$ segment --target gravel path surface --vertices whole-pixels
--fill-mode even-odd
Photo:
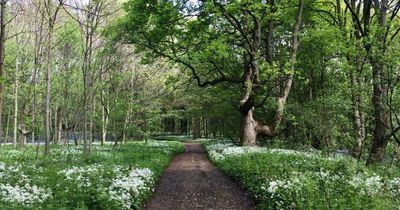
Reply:
[[[194,143],[185,143],[185,153],[177,155],[172,161],[164,173],[157,187],[153,198],[144,206],[143,210],[191,210],[195,209],[222,210],[250,210],[255,209],[254,204],[250,197],[236,184],[228,177],[215,167],[212,164],[208,159],[206,154],[200,144]]]

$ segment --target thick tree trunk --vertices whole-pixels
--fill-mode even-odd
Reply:
[[[367,165],[379,163],[383,161],[387,145],[389,140],[388,136],[388,125],[389,125],[388,121],[389,117],[388,115],[389,111],[385,103],[386,96],[387,86],[381,83],[382,78],[381,78],[383,71],[383,65],[379,65],[377,66],[373,66],[373,72],[374,78],[372,103],[374,108],[375,127],[373,133],[373,139],[369,157],[368,156]]]
[[[388,135],[389,119],[389,109],[386,103],[387,97],[387,88],[388,90],[387,82],[385,76],[385,64],[383,56],[385,56],[386,52],[386,44],[385,37],[387,6],[387,0],[382,0],[379,5],[375,6],[381,10],[378,12],[379,18],[379,29],[377,38],[378,42],[377,49],[379,53],[378,55],[374,55],[371,59],[373,80],[373,91],[372,102],[374,110],[373,114],[375,123],[375,128],[374,128],[372,145],[369,156],[367,161],[367,165],[379,163],[383,161],[386,149],[389,139]]]
[[[242,144],[242,145],[251,146],[256,145],[256,139],[258,134],[256,130],[256,124],[257,124],[253,117],[254,107],[247,112],[241,113],[240,132],[240,137]]]
[[[293,81],[294,69],[294,64],[296,60],[299,44],[298,36],[300,31],[304,5],[304,0],[299,0],[298,11],[296,20],[293,31],[292,44],[292,50],[290,58],[291,66],[291,71],[287,76],[287,77],[282,95],[277,97],[277,105],[275,115],[271,123],[267,125],[263,125],[254,119],[253,115],[255,107],[254,102],[253,89],[257,87],[259,78],[257,59],[261,40],[261,24],[256,21],[255,24],[255,28],[253,36],[253,42],[250,48],[251,53],[243,58],[245,62],[243,78],[244,84],[243,86],[245,93],[240,103],[239,109],[241,114],[240,133],[240,140],[242,145],[256,145],[257,134],[273,137],[276,133],[277,129],[282,120],[287,98],[290,92]],[[270,27],[269,37],[272,34],[273,24]],[[267,54],[267,60],[272,59]]]
[[[20,134],[19,138],[20,138],[19,142],[21,146],[24,146],[25,145],[27,141],[27,137],[30,132],[31,134],[31,132],[27,130],[25,124],[22,122],[24,118],[24,116],[19,120],[22,121],[18,123],[18,130]],[[24,115],[26,114],[21,114]]]

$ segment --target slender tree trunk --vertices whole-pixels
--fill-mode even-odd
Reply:
[[[352,71],[351,76],[351,83],[352,87],[351,91],[352,95],[353,113],[353,121],[356,140],[354,146],[353,145],[352,155],[353,157],[358,158],[361,154],[365,138],[365,132],[364,115],[361,109],[361,97],[359,92],[360,88],[359,87],[360,85],[355,75],[357,73]]]
[[[57,110],[54,115],[55,117],[54,122],[54,126],[55,144],[60,144],[61,142],[62,124],[62,114],[61,107],[58,107]]]
[[[5,44],[5,29],[6,25],[5,20],[5,14],[6,0],[1,0],[0,5],[0,56],[0,78],[4,78],[5,76],[4,66]],[[4,86],[4,81],[0,81],[0,146],[2,141],[3,135],[3,98],[5,89]]]
[[[57,106],[55,111],[54,109],[54,125],[53,125],[54,127],[53,140],[52,140],[55,145],[58,145],[59,143],[57,137],[57,125],[58,119],[57,112],[56,110],[58,109]]]
[[[32,125],[33,123],[32,129],[32,131],[31,142],[33,146],[35,142],[35,137],[36,133],[35,133],[36,117],[36,92],[35,88],[36,90],[36,85],[34,85],[34,94],[33,98],[34,96],[32,107],[33,111],[32,118]]]
[[[124,121],[123,129],[122,142],[126,143],[127,131],[127,127],[130,120],[131,110],[132,112],[131,107],[129,103],[128,107],[129,106],[126,112],[125,118]]]
[[[65,117],[65,123],[64,121],[65,125],[65,129],[66,133],[64,137],[64,141],[63,144],[65,145],[69,144],[70,133],[71,129],[69,127],[68,119],[69,118]]]
[[[88,129],[87,131],[88,125],[88,111],[89,113],[88,102],[88,74],[87,61],[88,51],[87,53],[88,45],[88,36],[86,36],[85,43],[85,52],[83,64],[83,77],[84,85],[83,83],[84,92],[83,90],[84,98],[84,123],[83,128],[84,148],[84,152],[85,154],[89,152],[88,145]]]
[[[92,124],[91,99],[91,81],[89,80],[90,72],[90,67],[92,48],[91,49],[92,43],[92,37],[90,26],[89,27],[90,23],[91,14],[89,12],[87,15],[87,25],[83,26],[84,28],[85,26],[85,48],[83,65],[84,93],[85,97],[84,102],[85,111],[84,116],[84,153],[90,153],[91,142],[90,142],[92,137],[91,130],[92,132],[92,127],[91,122]],[[91,5],[91,2],[89,2],[89,5]],[[88,129],[89,126],[89,131]]]
[[[18,103],[19,85],[19,59],[17,56],[16,61],[15,79],[14,90],[14,120],[13,145],[15,147],[17,146],[17,142],[18,120]]]
[[[89,127],[88,144],[88,152],[90,153],[92,149],[92,144],[94,136],[94,132],[93,134],[94,128],[93,118],[94,108],[94,103],[93,98],[92,87],[90,87],[89,90]],[[91,85],[91,82],[90,83]]]
[[[108,111],[109,107],[108,98],[107,101],[105,105],[103,105],[102,112],[102,136],[101,145],[104,145],[106,141],[107,133],[107,128],[109,119],[108,115]],[[102,96],[103,97],[104,97],[103,93]],[[104,98],[103,99],[104,101]]]
[[[145,107],[144,112],[144,138],[146,145],[148,142],[148,137],[147,122],[147,111]]]
[[[35,130],[37,122],[37,86],[39,69],[41,68],[42,45],[43,41],[42,36],[43,38],[43,32],[44,17],[41,17],[38,25],[37,30],[34,34],[35,36],[35,40],[34,45],[35,43],[34,49],[35,47],[34,61],[33,66],[34,64],[34,69],[32,82],[33,86],[33,94],[32,111],[33,109],[32,118],[32,122],[33,126],[32,133],[32,144],[36,143],[35,142],[35,137],[36,133]]]
[[[46,83],[46,94],[45,121],[45,131],[46,135],[45,140],[45,152],[46,156],[49,152],[49,148],[51,139],[51,129],[50,131],[51,123],[50,119],[51,117],[50,112],[51,104],[50,100],[51,96],[51,73],[52,75],[51,68],[51,32],[49,32],[48,39],[47,58],[47,64]]]
[[[6,135],[4,141],[4,143],[7,143],[8,139],[9,132],[10,120],[11,113],[11,109],[10,108],[7,116],[6,134],[4,135]]]
[[[46,57],[47,55],[46,67],[47,71],[46,72],[46,88],[45,111],[45,155],[49,154],[51,137],[51,115],[50,111],[51,107],[51,85],[52,69],[51,71],[52,65],[52,34],[56,16],[58,9],[57,10],[54,16],[53,17],[52,8],[52,2],[51,0],[47,0],[46,5],[45,3],[48,20],[48,27],[47,42]]]

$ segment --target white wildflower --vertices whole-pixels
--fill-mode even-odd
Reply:
[[[41,203],[51,197],[51,192],[48,188],[47,190],[34,185],[25,184],[24,186],[17,186],[19,185],[14,186],[7,184],[0,184],[0,200],[6,203],[17,203],[28,206],[37,203]]]
[[[124,209],[130,209],[135,198],[146,190],[150,190],[150,186],[152,186],[153,178],[153,172],[147,168],[141,169],[135,169],[129,172],[128,176],[121,176],[114,179],[108,191],[110,199],[118,202],[122,205]]]

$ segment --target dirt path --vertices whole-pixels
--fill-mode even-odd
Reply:
[[[148,210],[190,210],[194,209],[233,210],[250,210],[255,209],[253,202],[246,193],[242,191],[238,185],[232,182],[232,180],[212,165],[208,159],[205,152],[202,148],[200,144],[192,143],[185,143],[185,153],[177,155],[172,161],[164,173],[152,199],[147,203],[143,209]]]

